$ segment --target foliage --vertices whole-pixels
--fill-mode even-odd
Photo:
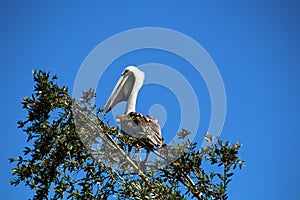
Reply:
[[[168,165],[150,170],[149,166],[145,165],[143,170],[139,167],[141,163],[126,155],[129,146],[138,145],[143,148],[143,144],[138,144],[136,139],[120,133],[117,127],[110,127],[100,119],[102,110],[96,110],[96,106],[90,103],[94,95],[92,90],[85,92],[80,100],[76,101],[70,97],[67,87],[60,87],[57,83],[57,76],[50,77],[50,74],[43,71],[33,72],[35,85],[33,96],[24,98],[22,104],[28,114],[26,120],[19,120],[18,125],[27,135],[28,146],[24,150],[24,155],[9,160],[17,165],[12,169],[14,178],[10,183],[16,186],[22,182],[36,192],[33,199],[106,199],[110,197],[121,199],[185,199],[189,198],[204,199],[227,199],[227,187],[233,176],[233,170],[237,167],[242,168],[244,163],[238,156],[238,151],[241,146],[240,142],[232,145],[227,142],[222,142],[218,137],[218,142],[208,147],[197,150],[197,144],[188,140],[181,146],[166,147],[160,153],[166,156],[172,155],[179,150],[182,154]],[[112,152],[93,151],[87,146],[91,141],[100,148],[108,148]],[[185,129],[177,135],[183,139],[190,133]],[[210,166],[208,170],[203,169],[204,163]],[[99,138],[105,143],[97,142]],[[113,157],[108,153],[114,152]],[[118,165],[117,169],[112,165]]]

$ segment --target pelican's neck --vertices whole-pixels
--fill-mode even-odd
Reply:
[[[144,78],[144,73],[137,68],[135,67],[131,67],[132,75],[133,77],[134,75],[134,85],[132,89],[131,93],[128,99],[126,108],[125,113],[125,114],[129,114],[131,112],[135,112],[136,110],[136,102],[138,93],[143,84]]]
[[[136,103],[138,92],[134,92],[129,96],[125,112],[125,114],[129,114],[131,112],[135,112],[136,110],[135,111],[136,105]]]

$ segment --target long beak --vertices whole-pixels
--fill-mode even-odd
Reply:
[[[104,110],[104,113],[108,113],[114,106],[120,102],[125,101],[127,101],[131,93],[134,83],[134,76],[133,76],[130,74],[126,75],[123,75],[121,76],[112,92],[105,104],[102,110]]]

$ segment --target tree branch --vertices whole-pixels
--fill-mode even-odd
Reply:
[[[75,109],[77,110],[76,111],[80,112],[93,126],[97,131],[98,133],[104,133],[109,142],[107,142],[110,146],[118,150],[125,159],[134,169],[145,181],[149,182],[149,180],[147,177],[139,168],[128,156],[125,151],[122,150],[116,142],[109,134],[107,130],[110,130],[110,127],[106,126],[103,121],[99,118],[99,116],[91,112],[92,115],[98,120],[99,124],[97,124],[93,121],[87,116],[86,117],[86,113],[82,112],[81,108],[80,110],[80,106],[78,103],[74,103],[79,107]],[[106,141],[106,139],[100,134],[99,135],[101,139],[102,137],[103,141]],[[100,124],[105,128],[100,128],[99,126]]]

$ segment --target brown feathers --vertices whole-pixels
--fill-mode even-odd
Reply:
[[[121,123],[121,129],[124,133],[135,137],[141,139],[146,142],[146,145],[150,145],[151,148],[156,147],[160,148],[162,145],[163,139],[162,139],[160,126],[157,119],[147,115],[147,116],[134,112],[130,112],[130,113],[126,115],[126,114],[122,116]]]

